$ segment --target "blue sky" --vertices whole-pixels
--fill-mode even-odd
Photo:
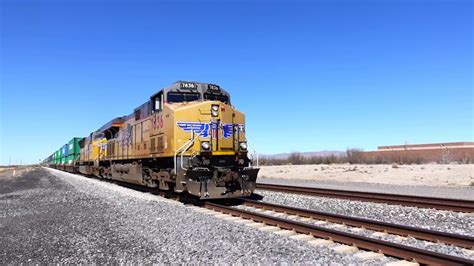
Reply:
[[[76,1],[65,4],[60,1],[1,1],[1,87],[0,164],[20,162],[31,163],[45,157],[74,136],[85,136],[112,118],[129,113],[157,90],[177,80],[195,80],[219,84],[231,92],[234,105],[247,114],[247,131],[251,145],[258,151],[265,154],[294,151],[341,150],[351,147],[373,150],[379,145],[473,140],[473,1],[408,1],[357,1],[269,2],[193,2],[119,1]]]

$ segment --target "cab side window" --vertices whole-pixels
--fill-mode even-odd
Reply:
[[[137,110],[136,109],[134,113],[135,117],[136,122],[137,121],[141,119],[141,111],[142,110],[138,109]]]
[[[163,108],[163,93],[160,93],[152,99],[153,103],[153,112],[158,112],[162,110]]]

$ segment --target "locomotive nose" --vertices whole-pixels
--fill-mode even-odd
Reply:
[[[216,169],[212,171],[206,168],[195,168],[186,170],[186,175],[189,180],[187,183],[187,188],[190,193],[194,195],[198,195],[201,199],[216,198],[230,198],[246,196],[250,196],[255,189],[255,184],[259,168],[246,168],[238,170],[222,169]]]

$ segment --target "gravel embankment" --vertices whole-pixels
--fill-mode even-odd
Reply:
[[[267,264],[271,263],[340,264],[362,263],[349,254],[338,254],[328,248],[311,246],[304,242],[250,228],[246,226],[218,219],[211,215],[201,213],[174,201],[114,184],[48,169],[36,169],[13,179],[0,179],[0,232],[1,236],[0,251],[0,264],[33,263],[181,263],[193,262],[219,264],[224,263]],[[364,262],[368,264],[382,264],[392,259],[384,258],[378,260]]]
[[[431,186],[428,180],[426,186],[412,186],[361,182],[357,182],[357,178],[352,182],[343,182],[324,180],[311,180],[293,179],[271,178],[265,178],[259,177],[257,180],[258,183],[273,184],[287,185],[333,189],[337,189],[354,191],[371,192],[408,195],[435,197],[459,199],[474,200],[474,186],[455,187],[439,186]]]

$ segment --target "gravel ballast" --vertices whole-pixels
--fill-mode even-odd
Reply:
[[[284,263],[325,264],[332,263],[347,264],[362,263],[350,254],[339,254],[326,247],[314,247],[304,242],[262,231],[229,221],[220,220],[211,215],[201,213],[178,202],[110,183],[54,170],[41,168],[24,173],[21,177],[10,179],[0,179],[0,205],[1,215],[0,228],[2,237],[0,256],[0,264],[19,263],[177,263],[197,262],[218,264],[225,263]],[[372,264],[383,264],[394,259],[384,258],[363,263]]]
[[[458,246],[421,240],[411,237],[402,237],[392,234],[388,234],[363,228],[353,227],[330,222],[327,222],[315,219],[307,220],[302,217],[284,214],[277,217],[283,218],[313,225],[343,232],[345,232],[381,240],[399,244],[412,247],[431,251],[464,258],[474,260],[474,256],[470,254],[463,248]],[[241,205],[235,208],[253,212],[261,212],[265,210],[257,208]],[[270,216],[275,214],[266,214]]]
[[[445,232],[465,235],[474,236],[474,218],[472,215],[454,212],[403,206],[378,203],[364,202],[341,199],[310,196],[261,190],[255,192],[263,197],[263,201],[271,203],[290,206],[300,208],[326,212],[380,221],[397,224],[406,225]]]

